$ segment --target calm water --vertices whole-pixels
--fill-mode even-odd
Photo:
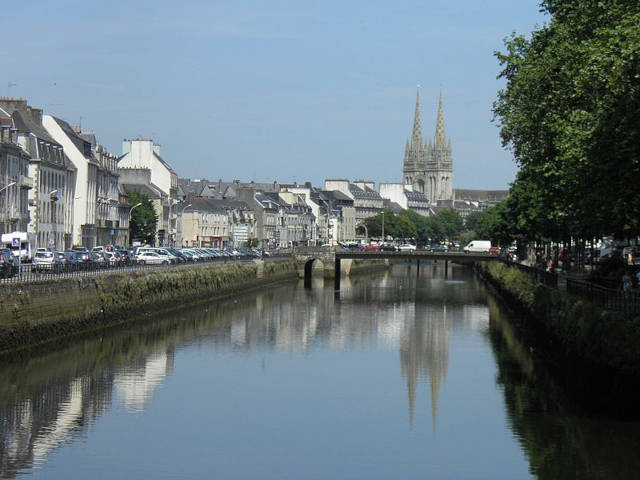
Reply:
[[[619,479],[640,477],[640,426],[634,422],[619,422],[582,415],[550,379],[514,333],[505,312],[466,269],[453,266],[445,279],[443,270],[423,266],[418,277],[416,269],[397,265],[390,272],[343,281],[341,298],[335,299],[331,284],[314,283],[312,291],[294,283],[161,318],[147,324],[78,341],[60,349],[0,365],[0,477],[73,478],[300,478],[569,479]]]

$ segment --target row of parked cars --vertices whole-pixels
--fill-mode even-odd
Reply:
[[[36,252],[31,267],[31,272],[54,272],[80,270],[90,270],[102,268],[119,267],[138,264],[143,265],[166,265],[191,262],[201,262],[225,259],[254,258],[263,257],[267,253],[256,249],[242,248],[238,249],[228,248],[223,249],[215,248],[178,248],[165,247],[159,248],[148,246],[143,246],[127,248],[114,246],[99,246],[89,250],[83,246],[59,252],[49,248],[39,248]],[[2,258],[0,253],[0,263]]]

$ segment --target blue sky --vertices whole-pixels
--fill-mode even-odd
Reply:
[[[120,154],[122,138],[151,137],[161,145],[163,155],[180,176],[286,182],[310,180],[318,185],[325,178],[365,178],[377,181],[400,181],[405,140],[411,131],[416,86],[420,84],[424,134],[433,136],[439,88],[443,90],[447,133],[453,142],[455,188],[506,188],[517,171],[509,153],[503,150],[489,109],[501,84],[496,78],[499,68],[492,51],[502,48],[502,39],[513,31],[525,33],[545,21],[535,0],[385,1],[158,1],[121,1],[97,2],[59,1],[10,2],[3,10],[3,40],[0,44],[0,96],[19,96],[50,113],[95,132],[107,149]]]

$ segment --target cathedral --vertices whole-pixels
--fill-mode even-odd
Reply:
[[[434,138],[423,142],[420,113],[419,92],[417,92],[412,137],[406,143],[403,167],[403,181],[408,190],[425,194],[432,203],[440,201],[454,201],[451,141],[447,139],[445,133],[442,92],[440,94]]]

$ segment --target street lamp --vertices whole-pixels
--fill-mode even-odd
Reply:
[[[9,203],[8,198],[7,196],[6,203],[6,221],[9,222]],[[0,189],[0,193],[1,192],[12,186],[16,184],[15,180]],[[6,224],[4,228],[10,229],[10,225]]]
[[[138,207],[142,205],[142,202],[140,202],[136,204],[132,207],[130,209],[129,215],[129,219],[131,219],[131,215],[133,210]]]
[[[194,205],[191,203],[182,208],[181,215],[181,225],[184,225],[184,214],[185,210]],[[182,226],[181,228],[181,238],[182,236]],[[181,240],[183,244],[184,246],[184,240]]]
[[[1,188],[0,187],[0,192],[1,192],[10,187],[14,185],[16,185],[17,182],[13,181],[15,182],[12,182]]]
[[[382,224],[381,228],[382,232],[382,242],[383,244],[385,240],[384,229],[384,210],[380,213],[382,213]]]
[[[142,202],[138,202],[138,203],[131,207],[129,213],[129,229],[131,233],[131,218],[133,210],[143,204]],[[133,241],[131,240],[133,239],[129,238],[129,242]],[[145,228],[143,223],[143,232]],[[131,238],[131,234],[130,232],[130,236]]]
[[[53,246],[57,248],[57,242],[56,219],[56,203],[58,199],[58,190],[53,190],[49,192],[49,198],[53,204],[51,209],[52,215],[51,221],[52,223]],[[49,243],[51,243],[51,239],[50,241]]]

